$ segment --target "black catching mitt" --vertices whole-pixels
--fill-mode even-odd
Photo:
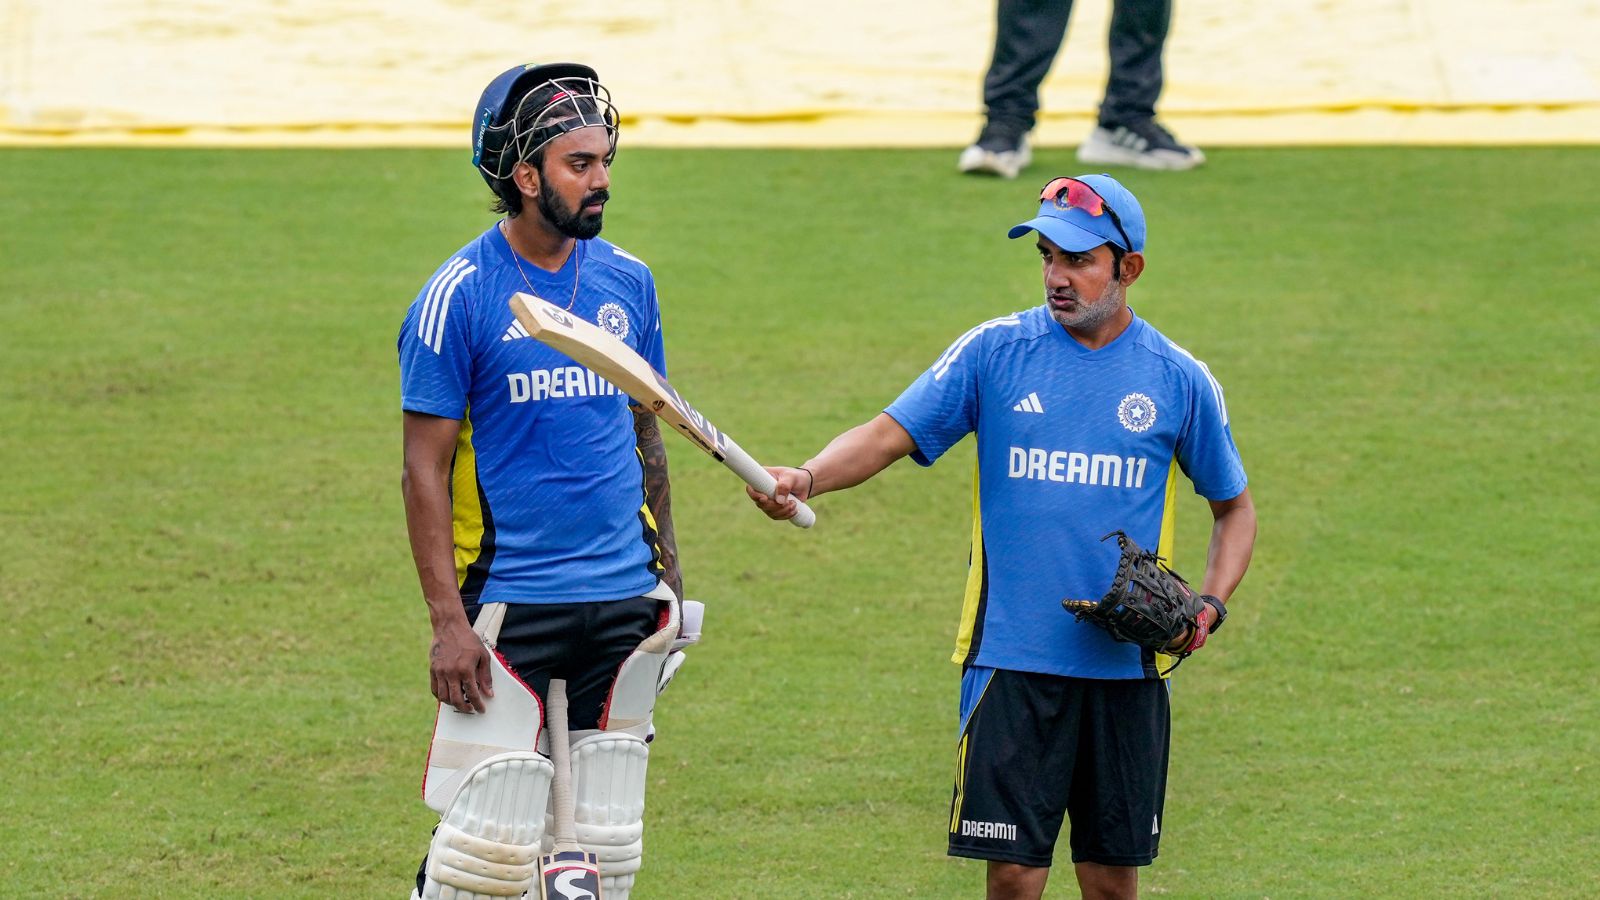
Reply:
[[[1117,641],[1133,643],[1150,650],[1176,657],[1177,661],[1161,675],[1167,674],[1196,649],[1192,639],[1199,633],[1199,619],[1206,604],[1181,576],[1169,569],[1155,553],[1143,550],[1121,530],[1104,536],[1101,541],[1116,537],[1122,552],[1113,582],[1106,594],[1098,600],[1063,599],[1062,606],[1081,620],[1087,620],[1105,629]]]

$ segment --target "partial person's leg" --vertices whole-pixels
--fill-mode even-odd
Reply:
[[[659,627],[661,603],[653,598],[640,597],[589,606],[594,610],[585,623],[585,642],[563,675],[568,681],[570,727],[574,732],[596,728],[606,707],[619,666]]]
[[[1038,91],[1062,45],[1072,6],[1071,0],[998,0],[996,40],[991,62],[984,81],[984,99],[989,128],[1009,130],[1019,136],[1033,129],[1040,104]]]
[[[1083,709],[1080,722],[1078,758],[1068,808],[1072,825],[1070,839],[1075,870],[1084,898],[1131,899],[1137,896],[1138,867],[1150,865],[1158,854],[1170,747],[1170,708],[1167,683],[1154,679],[1084,681]]]
[[[1155,119],[1155,107],[1164,87],[1163,52],[1170,25],[1172,9],[1171,0],[1115,0],[1109,38],[1110,72],[1096,127],[1078,150],[1079,161],[1096,165],[1124,165],[1147,169],[1180,170],[1192,168],[1204,162],[1204,154],[1197,148],[1181,143]]]
[[[977,141],[963,153],[958,166],[962,172],[996,174],[1012,179],[1032,161],[1026,135],[1033,129],[1039,107],[1039,89],[1062,45],[1072,6],[1071,0],[998,0],[995,47],[984,82],[983,94],[987,119]]]
[[[649,597],[598,603],[510,604],[505,607],[496,648],[520,681],[542,699],[553,676],[569,680],[570,728],[574,731],[595,729],[606,704],[617,668],[658,625],[659,602]],[[428,884],[429,859],[439,850],[437,828],[434,841],[419,867],[416,881],[418,895],[425,900],[439,895],[440,886]],[[634,824],[620,841],[627,849],[624,855],[633,862],[628,881],[637,868],[639,828]],[[632,766],[639,774],[628,783],[638,782],[638,795],[643,796],[643,761],[634,759]],[[545,815],[542,803],[529,827],[542,833]],[[482,608],[470,602],[465,606],[469,621],[475,621]],[[477,894],[458,885],[456,896],[469,900]],[[642,748],[631,748],[626,757],[643,757]],[[625,888],[612,891],[619,898],[627,898]],[[642,814],[642,804],[630,804],[629,819],[635,805]],[[509,800],[501,806],[512,808]],[[608,831],[602,837],[615,837]]]
[[[1115,0],[1109,35],[1110,72],[1099,116],[1099,125],[1110,128],[1154,118],[1156,104],[1164,87],[1163,52],[1170,25],[1172,6],[1171,0]]]
[[[1136,900],[1138,893],[1138,868],[1130,866],[1107,866],[1089,862],[1081,862],[1074,865],[1082,897],[1086,900]]]
[[[1050,871],[1048,867],[1035,867],[1003,862],[989,862],[986,881],[986,900],[1039,900],[1042,896]]]
[[[599,857],[603,895],[610,900],[627,900],[642,862],[650,716],[666,648],[654,653],[649,647],[670,642],[672,634],[658,639],[650,637],[678,620],[670,615],[672,607],[655,598],[644,597],[594,605],[585,629],[585,662],[575,662],[566,673],[584,707],[571,710],[573,786],[579,844]],[[654,643],[642,647],[648,637]]]
[[[427,804],[442,815],[417,876],[414,897],[424,900],[483,900],[522,893],[532,885],[542,844],[552,770],[548,757],[540,754],[532,742],[540,719],[540,701],[501,656],[490,662],[495,691],[481,714],[463,715],[441,707],[430,752],[424,793]],[[481,636],[492,641],[508,610],[505,604],[478,605],[470,602],[466,607],[467,616]]]
[[[987,897],[1037,900],[1045,886],[1068,799],[1068,789],[1074,768],[1079,698],[1066,678],[969,666],[962,676],[961,728],[957,744],[957,768],[952,800],[948,854],[986,860]]]

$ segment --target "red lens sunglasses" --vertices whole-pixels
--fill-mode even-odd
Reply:
[[[1107,215],[1124,241],[1123,248],[1132,253],[1131,242],[1116,213],[1110,205],[1092,186],[1078,179],[1069,177],[1059,177],[1050,181],[1042,190],[1039,198],[1041,202],[1052,202],[1059,210],[1080,209],[1092,217]]]

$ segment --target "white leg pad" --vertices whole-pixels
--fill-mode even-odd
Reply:
[[[531,752],[521,751],[497,755],[478,764],[469,772],[445,812],[430,847],[422,900],[487,900],[504,897],[519,897],[535,885],[554,768],[547,758]]]
[[[602,896],[607,900],[629,900],[635,876],[631,874],[620,876],[602,876],[601,880],[602,890]]]
[[[607,900],[624,900],[642,863],[642,838],[647,766],[649,752],[647,743],[636,735],[617,732],[590,732],[574,742],[572,752],[577,841],[585,850],[597,854]]]
[[[608,876],[631,874],[639,869],[642,861],[642,837],[649,749],[645,741],[633,735],[601,732],[575,742],[573,749],[577,835],[580,844],[598,855],[602,874]]]

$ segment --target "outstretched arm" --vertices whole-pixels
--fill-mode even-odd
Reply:
[[[820,452],[799,468],[779,467],[768,468],[778,482],[775,497],[769,498],[747,487],[747,494],[769,517],[782,520],[794,517],[797,508],[790,495],[805,501],[826,492],[846,489],[862,483],[916,449],[916,444],[903,426],[885,412],[837,436]]]
[[[643,408],[629,405],[633,414],[637,445],[644,464],[646,500],[656,525],[658,545],[663,569],[663,579],[680,599],[684,596],[671,511],[670,488],[665,448],[655,414]]]

